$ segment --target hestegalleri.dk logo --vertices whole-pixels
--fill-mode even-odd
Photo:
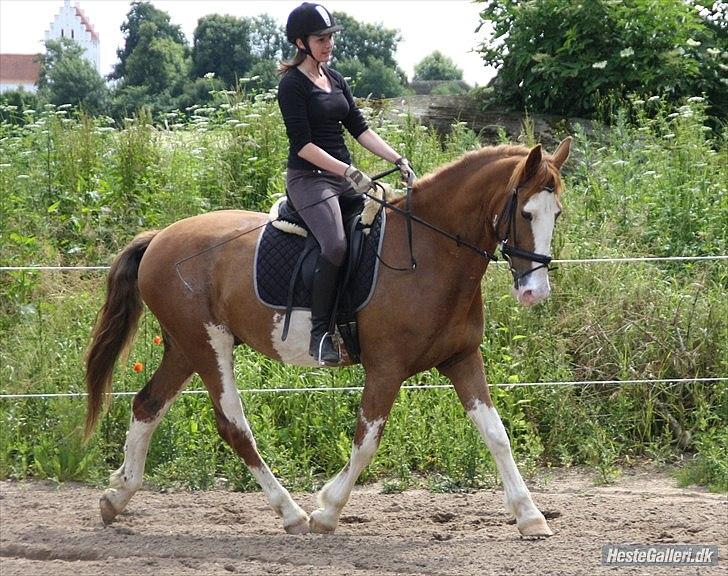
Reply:
[[[681,545],[677,544],[645,545],[605,544],[602,548],[602,564],[607,565],[718,565],[718,545]]]

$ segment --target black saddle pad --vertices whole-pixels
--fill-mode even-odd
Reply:
[[[286,309],[292,276],[301,252],[306,248],[307,238],[279,230],[269,223],[264,229],[258,241],[255,260],[254,279],[257,295],[260,301],[270,307]],[[385,211],[381,209],[372,224],[369,233],[365,238],[359,267],[353,274],[352,280],[348,284],[343,304],[350,310],[359,311],[368,303],[376,283],[379,261],[377,256],[381,248],[385,223]],[[310,287],[299,276],[294,285],[293,308],[302,309],[311,309],[311,294]]]

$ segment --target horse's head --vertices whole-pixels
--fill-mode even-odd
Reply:
[[[551,257],[551,244],[556,220],[561,211],[560,196],[562,188],[560,170],[569,155],[572,140],[569,136],[562,142],[552,156],[544,155],[540,144],[531,149],[526,158],[519,163],[508,186],[508,196],[496,224],[496,231],[503,255],[508,260],[514,280],[514,296],[523,306],[531,306],[546,299],[550,294],[548,267]]]

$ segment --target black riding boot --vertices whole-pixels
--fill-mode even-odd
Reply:
[[[339,273],[340,267],[334,265],[320,255],[317,262],[313,282],[312,293],[311,316],[312,324],[309,353],[321,365],[335,366],[340,364],[341,360],[338,348],[334,345],[332,337],[328,332],[332,310],[336,297]]]

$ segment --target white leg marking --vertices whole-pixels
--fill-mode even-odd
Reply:
[[[273,320],[273,329],[271,335],[271,341],[274,348],[284,363],[310,367],[318,367],[318,363],[308,354],[311,328],[311,315],[309,311],[303,310],[292,310],[289,330],[286,340],[282,340],[285,318],[285,314],[276,313]]]
[[[233,374],[233,351],[234,339],[227,327],[208,324],[206,328],[209,336],[209,342],[215,352],[222,383],[222,391],[220,399],[221,408],[225,417],[238,428],[251,444],[253,450],[257,451],[256,443],[244,412]],[[288,531],[297,532],[303,531],[303,527],[307,528],[308,517],[302,509],[293,501],[289,493],[276,479],[269,468],[261,458],[261,465],[257,467],[249,466],[249,469],[260,485],[269,502],[278,515],[282,516],[284,526]]]
[[[348,464],[330,481],[325,485],[318,495],[319,509],[312,513],[311,518],[313,526],[316,531],[333,531],[337,527],[341,511],[349,499],[351,491],[357,479],[363,470],[372,460],[378,447],[378,437],[386,419],[381,418],[370,422],[366,422],[366,432],[359,447],[353,443],[352,452]]]
[[[515,515],[519,529],[523,532],[523,528],[536,523],[545,522],[543,516],[532,501],[530,494],[513,459],[509,440],[507,434],[497,410],[477,400],[467,413],[476,426],[493,456],[498,470],[503,480],[506,504],[509,510]]]
[[[127,434],[124,449],[124,461],[121,467],[110,475],[109,487],[104,493],[103,497],[113,507],[115,514],[121,512],[134,494],[142,485],[146,459],[149,445],[153,433],[175,399],[177,394],[167,402],[151,420],[137,420],[132,413],[130,425]],[[180,389],[184,388],[189,379],[188,379]]]

